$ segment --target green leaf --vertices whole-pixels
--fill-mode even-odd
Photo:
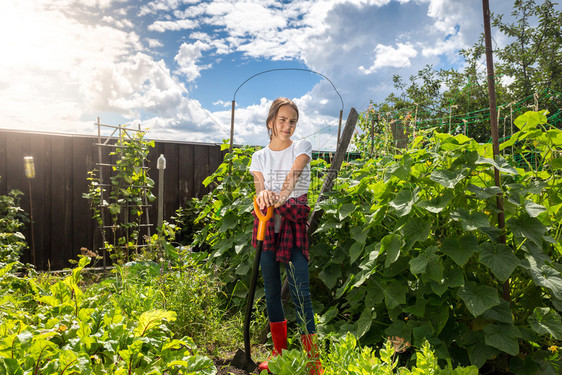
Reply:
[[[500,304],[500,301],[497,290],[491,287],[483,285],[478,285],[473,282],[469,282],[460,288],[459,287],[458,295],[465,303],[466,306],[473,316],[477,317],[487,310],[495,306]]]
[[[471,234],[468,234],[461,237],[447,237],[443,242],[441,246],[441,251],[455,261],[455,263],[461,267],[465,265],[468,260],[479,248],[479,246],[476,237]]]
[[[450,201],[454,198],[454,193],[450,190],[445,190],[442,194],[430,200],[418,202],[416,206],[423,208],[432,213],[438,213],[445,209]]]
[[[500,299],[500,304],[489,309],[482,314],[482,317],[488,320],[495,321],[503,323],[513,323],[513,316],[510,305],[506,300]]]
[[[406,294],[408,290],[408,286],[405,282],[396,280],[392,280],[387,283],[383,289],[383,294],[384,292],[386,306],[390,310],[401,304],[406,304]]]
[[[180,373],[210,375],[216,374],[216,368],[210,358],[199,355],[191,356],[184,357],[180,360],[172,361],[167,364],[167,368],[178,367],[186,370]]]
[[[498,323],[500,324],[489,324],[484,327],[485,337],[485,343],[490,346],[494,347],[513,356],[519,355],[519,348],[518,339],[520,336],[520,330],[512,324]]]
[[[423,242],[428,238],[430,233],[431,223],[423,218],[419,217],[410,217],[406,223],[402,228],[401,231],[404,237],[405,242],[405,246],[404,248],[406,251],[412,248],[413,245],[418,241]]]
[[[441,263],[437,257],[435,258],[430,260],[428,263],[426,270],[426,276],[431,280],[438,282],[442,280],[443,276],[443,267]],[[428,279],[423,279],[426,280]]]
[[[490,198],[495,196],[501,193],[502,191],[499,187],[495,186],[485,187],[487,188],[482,188],[472,184],[469,184],[466,189],[467,190],[475,194],[477,198],[482,200]]]
[[[149,311],[143,313],[139,318],[137,326],[134,331],[134,335],[137,337],[142,337],[146,335],[149,331],[160,326],[164,320],[171,322],[176,320],[176,313],[172,311],[159,310],[157,309]]]
[[[417,189],[413,192],[409,190],[402,190],[396,195],[395,199],[388,204],[395,209],[398,216],[401,217],[407,215],[411,210],[414,204],[416,199]]]
[[[442,304],[442,300],[435,298],[436,301],[433,303],[428,305],[427,310],[426,308],[425,318],[429,320],[433,328],[436,335],[439,335],[444,328],[449,318],[449,306],[446,304]]]
[[[508,279],[508,278],[519,264],[519,259],[514,254],[512,249],[504,244],[493,244],[489,242],[480,243],[480,251],[479,262],[488,267],[497,278],[502,282]]]
[[[228,212],[227,212],[222,221],[222,224],[219,230],[219,232],[224,232],[227,230],[234,228],[238,225],[240,221],[240,217],[239,216],[234,214],[234,213],[230,211]]]
[[[533,312],[533,314],[529,316],[528,321],[531,327],[534,331],[540,335],[548,334],[557,340],[562,340],[562,322],[560,317],[558,313],[552,309],[548,307],[536,307]]]
[[[526,213],[522,213],[517,217],[513,217],[506,221],[508,228],[512,231],[515,236],[522,240],[529,239],[537,245],[542,246],[543,239],[545,234],[547,230],[546,228],[539,219],[532,217]]]
[[[547,209],[543,206],[532,201],[528,200],[527,200],[525,204],[525,210],[532,218],[536,218],[537,216],[543,212],[547,211]]]
[[[357,207],[355,204],[351,203],[344,203],[346,204],[342,204],[341,208],[338,211],[339,220],[342,221],[355,211]]]
[[[469,355],[470,363],[478,367],[482,367],[487,360],[492,358],[496,356],[500,352],[496,348],[481,343],[467,346],[467,351]]]
[[[323,324],[326,324],[332,321],[339,313],[339,311],[337,307],[333,306],[331,306],[324,314],[318,317],[319,322]]]
[[[427,324],[426,325],[418,326],[413,329],[413,345],[417,347],[421,347],[421,346],[425,340],[432,337],[435,333],[434,329]]]
[[[489,158],[479,157],[475,164],[479,164],[490,165],[502,172],[510,174],[517,174],[517,173],[516,169],[511,166],[502,156],[498,155],[496,155],[496,160],[493,160]]]
[[[397,260],[400,254],[400,249],[402,245],[402,236],[399,234],[389,234],[384,237],[381,241],[381,253],[382,251],[386,252],[385,267],[386,269],[393,263]]]
[[[121,206],[117,203],[111,203],[108,207],[109,210],[111,215],[115,215],[119,214],[121,210]]]
[[[478,212],[471,214],[466,209],[459,208],[458,210],[452,211],[450,216],[453,220],[460,221],[460,222],[464,231],[473,231],[479,228],[485,228],[490,226],[488,218],[484,213]]]
[[[354,242],[352,246],[349,248],[350,264],[353,264],[362,253],[363,253],[363,249],[365,248],[365,244],[360,242]]]
[[[544,124],[548,121],[545,114],[541,112],[528,111],[523,114],[517,117],[514,121],[514,125],[521,130],[525,129],[527,131],[531,130],[537,127],[537,125]]]
[[[447,188],[453,188],[463,179],[467,176],[469,170],[466,168],[454,170],[453,171],[446,169],[438,169],[433,171],[430,176],[431,180],[438,183],[443,186]]]
[[[384,176],[384,182],[387,182],[390,178],[394,176],[401,180],[405,180],[407,181],[410,175],[410,166],[405,166],[397,162],[392,164],[386,169]]]
[[[366,244],[365,243],[371,228],[368,226],[364,227],[358,226],[356,227],[351,228],[350,233],[351,231],[351,238],[360,243]]]
[[[418,317],[424,317],[426,308],[426,306],[428,302],[425,298],[422,298],[416,297],[416,303],[412,305],[410,304],[404,308],[404,311],[413,314]]]
[[[414,258],[409,261],[410,269],[411,273],[415,275],[417,274],[424,273],[428,264],[429,260],[425,253],[421,252],[418,256],[419,257]]]
[[[554,158],[549,161],[550,168],[553,170],[558,170],[562,169],[562,157],[556,157],[558,158]]]
[[[320,272],[318,276],[324,283],[329,289],[333,289],[336,286],[337,282],[342,275],[341,266],[337,264],[329,263],[321,272]]]
[[[463,273],[461,269],[457,268],[449,268],[444,271],[443,277],[439,280],[434,281],[430,283],[431,288],[436,295],[441,296],[446,290],[459,287],[463,285],[465,281]]]
[[[356,335],[358,339],[364,336],[369,330],[371,326],[373,320],[376,316],[376,312],[372,313],[371,313],[370,309],[364,309],[359,319],[356,323],[355,325],[356,327],[355,332],[356,330]]]
[[[527,255],[526,258],[530,265],[529,269],[532,277],[535,282],[538,286],[542,286],[547,288],[551,290],[554,295],[559,299],[562,299],[562,278],[560,272],[548,264],[544,264],[539,267],[534,259],[531,255]]]

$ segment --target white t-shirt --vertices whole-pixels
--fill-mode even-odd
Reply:
[[[304,154],[308,155],[311,160],[312,156],[312,144],[307,140],[294,141],[288,148],[281,151],[273,151],[267,146],[257,151],[253,154],[250,166],[250,172],[258,171],[262,173],[265,183],[265,189],[278,193],[281,191],[284,181],[292,167],[297,156]],[[290,198],[295,198],[307,193],[310,185],[310,160],[309,160],[299,177],[295,186],[289,197]]]

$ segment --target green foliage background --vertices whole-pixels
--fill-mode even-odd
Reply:
[[[23,193],[18,190],[12,190],[6,195],[0,195],[0,268],[11,262],[18,261],[24,250],[28,247],[27,242],[22,232],[25,223],[29,220],[27,215],[20,205],[20,197]]]
[[[434,131],[421,134],[401,153],[345,163],[333,190],[316,208],[324,211],[319,227],[312,239],[310,270],[320,335],[355,333],[363,345],[380,345],[389,335],[403,338],[419,349],[426,339],[436,350],[437,358],[459,364],[531,373],[542,367],[557,372],[561,363],[553,348],[560,346],[562,335],[561,221],[562,196],[560,179],[562,132],[547,124],[545,113],[528,112],[514,121],[519,131],[500,148],[514,147],[514,153],[493,159],[491,144],[483,144],[463,135],[452,136]],[[240,149],[226,156],[225,162],[207,182],[217,184],[217,188],[200,201],[200,219],[206,225],[196,236],[196,242],[206,242],[210,247],[210,260],[224,269],[228,300],[243,306],[254,251],[250,244],[253,217],[250,213],[253,182],[247,170],[253,149]],[[503,192],[506,244],[499,242],[496,197]],[[514,161],[515,154],[524,159],[530,151],[536,155],[535,161],[520,169]],[[317,176],[311,196],[317,193],[325,163],[317,162],[313,168]],[[494,166],[502,173],[502,189],[494,185]]]

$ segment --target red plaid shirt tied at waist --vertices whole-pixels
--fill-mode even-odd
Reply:
[[[279,214],[281,218],[281,227],[277,236],[274,230],[274,217],[267,222],[265,237],[262,247],[263,251],[275,251],[277,261],[289,263],[293,247],[298,247],[308,261],[309,258],[307,232],[307,222],[310,208],[307,204],[307,195],[304,194],[296,198],[290,198],[281,206],[274,209],[274,215]],[[255,218],[253,228],[252,245],[257,248],[257,230],[259,221],[253,211],[252,212]]]

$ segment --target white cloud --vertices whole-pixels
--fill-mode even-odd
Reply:
[[[164,45],[160,40],[152,38],[147,38],[145,39],[148,44],[149,48],[154,48],[163,47]]]
[[[175,31],[187,29],[193,29],[198,27],[198,23],[194,21],[186,19],[174,21],[157,21],[152,24],[148,26],[148,30],[160,32],[164,32],[170,30]]]
[[[279,9],[266,8],[263,3],[241,2],[236,2],[232,4],[224,3],[212,2],[207,9],[207,13],[214,17],[212,22],[216,25],[225,27],[233,37],[237,37],[249,35],[257,35],[261,33],[283,29],[286,25],[286,20]]]
[[[139,15],[143,16],[148,14],[152,14],[160,12],[165,12],[173,10],[183,4],[195,4],[199,2],[199,0],[156,0],[148,3],[140,7]]]
[[[103,25],[87,26],[67,17],[61,10],[45,6],[38,2],[27,2],[13,1],[0,14],[0,35],[10,35],[3,44],[3,54],[9,58],[0,59],[0,82],[5,82],[4,88],[0,93],[0,106],[2,110],[1,118],[17,122],[27,128],[42,129],[49,127],[65,128],[75,132],[85,111],[91,113],[94,109],[90,104],[84,102],[82,93],[87,92],[100,83],[91,79],[100,71],[128,54],[130,50],[141,47],[138,36],[133,32],[126,32]]]
[[[123,28],[127,28],[132,29],[134,26],[132,22],[127,19],[123,18],[117,19],[113,17],[109,16],[103,16],[102,21],[106,22],[109,24],[121,29]]]
[[[100,111],[148,125],[155,137],[217,142],[226,137],[230,122],[230,103],[219,95],[206,102],[225,106],[214,113],[207,112],[195,98],[204,89],[212,92],[212,80],[200,80],[203,71],[223,67],[230,61],[235,69],[263,61],[285,60],[321,73],[332,80],[345,102],[344,121],[351,105],[361,111],[372,100],[381,100],[392,91],[391,75],[399,74],[406,78],[427,64],[458,63],[457,49],[470,47],[481,33],[481,5],[473,1],[451,0],[297,0],[289,2],[274,0],[168,0],[142,1],[139,7],[127,6],[123,0],[61,0],[56,2],[45,0],[25,1],[9,0],[0,16],[0,34],[10,37],[3,40],[3,56],[10,56],[0,61],[0,124],[12,123],[37,128],[54,125],[73,133],[87,126],[90,130],[92,120]],[[296,134],[296,138],[311,135],[315,149],[333,147],[341,101],[326,80],[322,80],[295,100],[303,113]],[[262,123],[272,98],[264,98],[257,104],[236,110],[236,142],[266,144],[267,134]],[[491,11],[510,13],[511,1],[498,0]],[[195,86],[198,90],[194,96],[192,90]],[[234,85],[242,79],[237,76]],[[229,81],[216,84],[233,84]]]
[[[174,59],[178,63],[179,67],[178,72],[179,72],[186,76],[188,81],[193,81],[200,76],[200,70],[210,68],[210,65],[198,65],[197,63],[202,56],[202,52],[210,49],[210,46],[198,40],[194,44],[183,43]]]
[[[411,66],[411,58],[417,57],[417,51],[409,44],[398,43],[396,48],[380,44],[377,45],[374,51],[376,56],[374,63],[370,68],[366,68],[363,66],[359,66],[360,71],[365,74],[370,74],[376,72],[379,68],[386,67],[396,67]]]
[[[198,104],[183,96],[185,91],[170,78],[171,72],[164,61],[154,62],[151,57],[141,52],[144,48],[136,32],[127,32],[101,24],[88,25],[65,13],[60,3],[55,9],[38,3],[13,1],[0,16],[0,32],[4,35],[13,35],[3,45],[3,53],[11,58],[0,59],[0,126],[40,130],[54,129],[70,133],[94,133],[92,125],[97,115],[106,114],[126,120],[136,118],[158,118],[161,123],[187,124],[178,117],[178,110],[203,112]],[[181,66],[187,73],[194,74],[186,66]],[[149,41],[150,47],[162,43]],[[183,116],[201,116],[201,114],[187,114]],[[196,47],[204,49],[200,44]]]

